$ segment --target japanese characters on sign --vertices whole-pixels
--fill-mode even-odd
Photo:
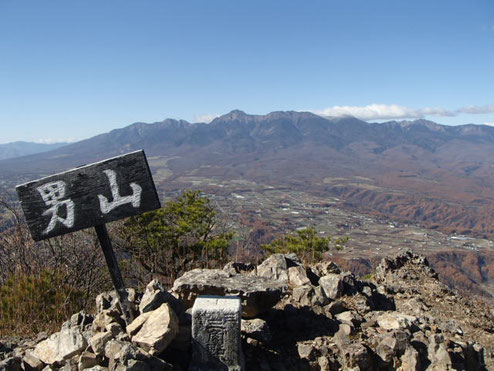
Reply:
[[[34,240],[39,240],[98,225],[111,221],[152,210],[160,207],[159,201],[146,158],[143,151],[138,151],[74,169],[58,174],[20,185],[16,189],[30,230]]]

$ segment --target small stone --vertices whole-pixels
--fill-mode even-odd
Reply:
[[[261,319],[257,318],[258,319],[244,320],[241,321],[241,330],[247,337],[251,338],[256,339],[262,342],[268,342],[272,340],[272,335],[269,329],[267,322]]]
[[[305,359],[312,361],[315,360],[316,355],[317,353],[316,349],[313,344],[309,343],[300,343],[302,344],[297,344],[297,350],[300,358]]]
[[[417,317],[408,315],[402,313],[396,312],[386,312],[380,315],[375,319],[380,327],[386,330],[402,329],[406,329],[410,328],[417,323]]]

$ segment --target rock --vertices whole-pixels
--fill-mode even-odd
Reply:
[[[78,369],[80,370],[84,370],[98,365],[102,362],[102,358],[96,354],[86,351],[84,351],[80,356],[78,360]]]
[[[343,291],[345,295],[353,295],[357,293],[358,291],[359,286],[361,286],[358,281],[355,277],[351,272],[345,272],[340,274],[340,278],[342,282],[343,286]]]
[[[41,360],[45,364],[51,365],[57,362],[61,362],[81,353],[87,347],[87,342],[83,335],[80,326],[75,326],[73,327],[63,327],[61,331],[52,335],[48,338],[37,345],[34,350],[34,356]]]
[[[229,262],[224,266],[223,270],[224,270],[233,274],[244,273],[253,271],[255,269],[255,265],[250,263],[246,264],[247,263],[235,262]]]
[[[44,366],[43,362],[34,354],[33,350],[27,350],[22,360],[24,364],[24,369],[33,370],[42,370]]]
[[[310,284],[310,280],[307,276],[306,269],[302,266],[296,266],[288,268],[288,280],[291,287],[297,287]]]
[[[364,370],[368,370],[372,369],[372,361],[368,350],[365,346],[360,343],[352,343],[339,350],[343,356],[345,362],[344,367],[345,370],[349,369]]]
[[[338,265],[331,261],[323,261],[325,262],[321,262],[317,263],[314,267],[312,267],[314,272],[320,277],[327,276],[325,275],[332,274],[339,274],[341,273],[341,269]]]
[[[254,272],[257,276],[266,278],[270,280],[280,280],[286,283],[288,280],[288,264],[287,260],[283,254],[273,254],[260,264]]]
[[[333,301],[326,306],[325,307],[325,311],[333,316],[348,310],[347,306],[342,302],[338,300],[334,300],[336,301]]]
[[[339,274],[331,273],[327,275],[320,278],[319,283],[324,293],[328,298],[332,299],[336,299],[342,296],[343,292],[343,283],[341,278]]]
[[[348,324],[353,327],[357,326],[358,325],[362,322],[363,322],[363,318],[357,313],[353,311],[346,311],[335,315],[337,316],[334,317],[339,321]]]
[[[396,370],[401,371],[416,371],[421,370],[419,354],[413,347],[408,347],[405,352],[401,357],[401,366]]]
[[[21,359],[13,357],[10,357],[0,361],[0,371],[21,371]]]
[[[258,340],[262,342],[267,342],[271,341],[272,337],[269,327],[266,321],[261,319],[257,318],[256,319],[246,320],[241,320],[241,330],[247,337],[252,338]]]
[[[295,287],[292,292],[292,297],[294,301],[298,303],[302,306],[310,306],[312,302],[312,298],[314,294],[314,290],[312,286],[308,285],[303,285],[305,286]]]
[[[386,330],[402,329],[406,329],[410,328],[418,322],[416,317],[397,312],[386,312],[382,314],[377,316],[376,320],[378,325],[382,328]]]
[[[177,315],[183,311],[183,307],[181,302],[171,294],[163,288],[160,282],[156,280],[152,280],[146,287],[145,291],[141,299],[139,306],[139,310],[141,314],[151,311],[158,308],[164,303],[168,303]]]
[[[241,322],[241,305],[239,297],[224,297],[202,296],[195,301],[192,313],[192,360],[189,369],[196,371],[213,369],[224,370],[237,370],[239,371],[244,369],[240,330]]]
[[[242,315],[247,318],[256,316],[256,315],[269,309],[278,302],[287,289],[286,284],[280,281],[273,281],[268,278],[250,275],[231,274],[222,270],[214,269],[195,269],[186,273],[174,282],[173,290],[184,303],[185,308],[191,307],[198,295],[211,295],[224,296],[233,295],[240,296],[242,303]]]
[[[138,333],[151,314],[153,312],[147,312],[142,314],[133,320],[126,328],[127,332],[131,337]]]
[[[311,361],[315,360],[317,352],[317,351],[313,344],[304,342],[304,343],[297,344],[297,350],[300,358],[305,359]]]
[[[397,330],[399,331],[384,334],[379,338],[379,342],[375,350],[376,354],[385,362],[391,362],[394,357],[399,357],[404,353],[406,348],[409,343],[410,336],[404,332]]]
[[[96,308],[98,313],[107,310],[115,310],[122,314],[118,296],[115,290],[104,292],[96,296]],[[126,288],[127,298],[133,311],[137,310],[137,303],[139,296],[133,288]]]
[[[92,349],[95,354],[99,355],[103,355],[105,351],[105,347],[107,342],[114,338],[114,335],[110,332],[96,332],[91,338],[89,342]]]
[[[167,303],[164,303],[158,308],[152,311],[136,335],[132,336],[132,341],[147,352],[152,355],[158,354],[162,352],[174,338],[178,331],[178,319],[176,315]]]
[[[95,316],[91,326],[92,333],[101,332],[105,332],[108,326],[112,324],[112,323],[116,323],[123,327],[125,323],[123,319],[120,315],[120,312],[118,312],[113,309],[106,309],[99,313]]]
[[[70,327],[79,326],[84,329],[92,323],[94,319],[94,316],[88,314],[83,311],[80,311],[80,312],[73,314],[70,319]]]

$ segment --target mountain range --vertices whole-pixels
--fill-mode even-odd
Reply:
[[[137,123],[44,153],[0,161],[1,179],[9,185],[116,155],[143,148],[149,158],[158,187],[168,190],[190,185],[194,177],[224,180],[241,179],[301,189],[319,194],[339,197],[346,202],[344,206],[403,220],[418,222],[430,228],[438,228],[448,233],[494,236],[494,172],[494,127],[482,125],[445,126],[426,120],[368,123],[352,117],[325,118],[308,112],[275,112],[265,115],[249,115],[237,109],[215,119],[209,124],[170,119],[151,124]]]
[[[46,144],[42,143],[19,141],[15,141],[17,142],[13,142],[2,144],[0,144],[0,160],[18,157],[44,152],[56,149],[63,146],[68,143],[58,143]]]

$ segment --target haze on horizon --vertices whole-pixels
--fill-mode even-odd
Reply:
[[[154,122],[169,118],[185,119],[190,122],[206,121],[237,108],[251,114],[263,114],[279,110],[309,111],[322,115],[336,116],[349,114],[367,121],[425,118],[443,124],[454,125],[470,123],[494,124],[494,73],[494,2],[487,0],[468,2],[457,0],[401,2],[386,0],[377,3],[360,0],[345,2],[274,2],[252,1],[240,4],[225,0],[212,2],[129,1],[39,2],[32,0],[19,2],[6,0],[0,3],[0,85],[0,144],[20,140],[42,142],[79,140],[136,122]]]

